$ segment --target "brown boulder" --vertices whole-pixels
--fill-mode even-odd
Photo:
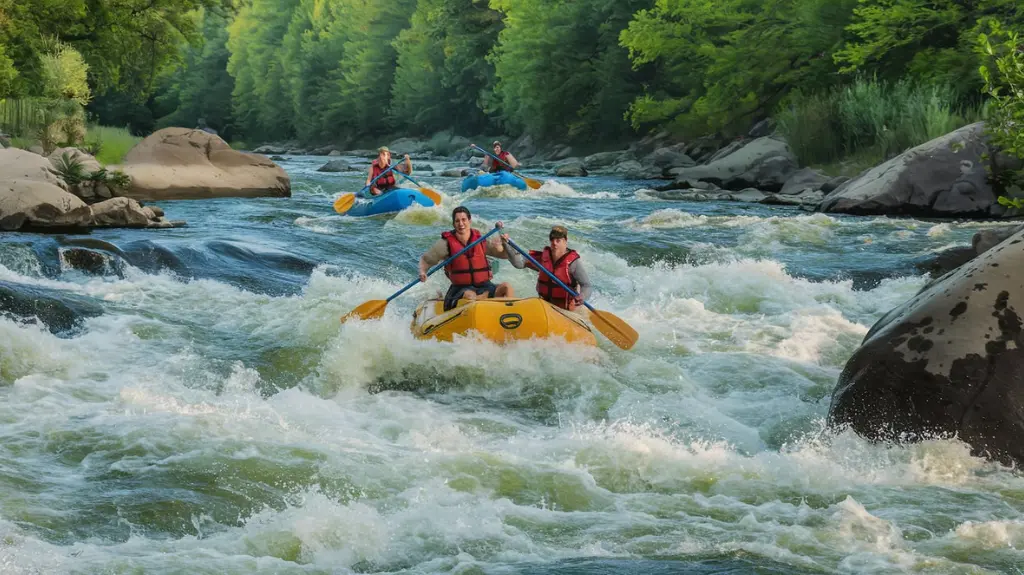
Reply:
[[[127,155],[121,169],[132,178],[131,187],[121,195],[142,200],[201,199],[224,197],[291,197],[290,180],[284,170],[262,155],[244,153],[232,149],[218,136],[199,130],[180,128],[165,128],[154,133],[135,146]]]
[[[15,231],[27,225],[34,227],[86,227],[90,225],[92,217],[91,208],[80,199],[53,184],[43,181],[27,179],[14,179],[0,182],[0,230]]]

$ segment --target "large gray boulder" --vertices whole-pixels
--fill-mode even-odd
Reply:
[[[333,173],[358,170],[344,160],[336,159],[328,162],[316,170],[319,172]]]
[[[729,190],[741,190],[751,187],[768,191],[779,191],[792,174],[798,170],[797,160],[786,142],[779,139],[768,137],[762,137],[746,143],[734,145],[728,153],[715,155],[709,163],[697,166],[671,169],[670,172],[677,180],[686,182],[707,181]]]
[[[641,160],[641,164],[647,167],[651,167],[663,170],[668,170],[674,168],[692,167],[697,163],[682,151],[687,147],[684,143],[668,147],[658,148],[646,156]]]
[[[913,441],[937,437],[956,437],[972,446],[975,452],[1008,464],[1024,465],[1024,352],[1024,334],[1017,306],[1024,308],[1024,231],[1020,231],[927,287],[909,301],[889,312],[872,327],[862,344],[847,363],[833,393],[828,422],[834,428],[848,427],[872,440]]]
[[[584,165],[584,163],[578,159],[571,159],[562,162],[556,165],[554,171],[555,175],[559,177],[584,177],[588,175],[588,171]]]
[[[610,167],[625,161],[635,159],[629,151],[612,151],[610,152],[600,152],[586,156],[583,160],[583,164],[588,171],[592,171]]]
[[[990,152],[984,136],[983,123],[979,122],[961,128],[953,132],[920,145],[868,171],[831,192],[819,206],[819,211],[868,215],[892,214],[939,217],[955,217],[1000,215],[1005,211],[997,204],[997,195],[990,184],[983,157]]]
[[[809,168],[802,168],[792,174],[782,187],[779,193],[785,195],[791,195],[800,194],[806,191],[812,191],[819,190],[826,182],[831,181],[829,177],[819,171]]]

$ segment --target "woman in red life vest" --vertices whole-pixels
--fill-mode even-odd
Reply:
[[[499,237],[491,237],[475,246],[445,266],[445,272],[452,283],[444,299],[444,309],[448,310],[454,308],[459,299],[485,299],[493,297],[514,297],[514,291],[508,283],[494,284],[492,280],[493,276],[487,257],[507,259],[517,268],[524,268],[522,256],[507,246],[508,237],[506,233]],[[426,281],[428,269],[440,262],[445,260],[481,236],[480,232],[471,227],[471,214],[467,208],[461,206],[454,209],[452,213],[453,229],[443,233],[430,249],[421,256],[419,263],[419,276],[421,281]],[[497,227],[502,227],[501,221],[496,223]]]
[[[501,159],[504,163],[496,161],[489,156],[485,157],[483,167],[484,170],[490,173],[501,171],[511,171],[520,165],[518,161],[508,151],[502,151],[502,147],[500,141],[495,141],[493,144],[494,155]]]
[[[527,260],[526,266],[539,272],[536,288],[539,296],[543,299],[566,310],[573,310],[590,297],[592,289],[589,278],[577,252],[567,247],[567,228],[560,226],[554,226],[549,233],[549,246],[540,251],[530,250],[531,256],[566,285],[570,287],[579,295],[580,299],[574,297]]]
[[[403,173],[411,175],[412,169],[410,157],[407,153],[404,157],[404,165],[397,166],[391,171],[376,180],[370,188],[370,194],[376,196],[397,187],[396,176],[393,171],[402,171]],[[371,163],[368,176],[364,186],[369,186],[373,180],[390,166],[391,158],[391,154],[388,146],[383,146],[378,149],[378,157]]]

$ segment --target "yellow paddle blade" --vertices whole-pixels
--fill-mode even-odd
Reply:
[[[340,214],[347,212],[354,204],[356,199],[354,194],[349,193],[343,195],[336,199],[333,205],[335,211]]]
[[[538,189],[542,186],[542,182],[535,179],[529,178],[524,178],[525,181],[529,188],[534,189]]]
[[[439,193],[431,189],[422,187],[418,189],[421,193],[429,198],[433,201],[435,205],[441,205],[441,197]]]
[[[362,304],[341,318],[341,324],[352,318],[357,318],[365,320],[376,319],[380,318],[384,313],[388,302],[385,300],[370,300]]]
[[[633,347],[638,339],[638,334],[630,325],[620,318],[610,312],[598,310],[593,310],[590,315],[591,321],[595,327],[613,343],[622,349],[627,350]]]

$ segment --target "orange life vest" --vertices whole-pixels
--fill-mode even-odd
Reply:
[[[569,270],[569,266],[581,257],[575,250],[569,250],[557,261],[553,261],[550,247],[546,247],[541,251],[530,250],[530,255],[540,263],[546,269],[554,274],[558,279],[578,293],[578,284],[574,282]],[[576,307],[575,298],[550,278],[547,274],[540,272],[536,286],[537,293],[543,299],[564,309],[572,310]]]
[[[372,183],[370,187],[375,187],[382,191],[396,186],[396,181],[395,176],[392,170]],[[379,164],[379,160],[374,160],[371,165],[372,169],[371,174],[371,181],[387,169],[387,166],[381,167]]]
[[[509,152],[503,150],[498,156],[505,164],[491,158],[491,162],[490,171],[492,173],[500,171],[511,171],[511,168],[506,164],[510,164]]]
[[[493,277],[489,263],[487,259],[485,242],[480,242],[472,248],[450,262],[444,268],[446,274],[454,286],[481,286],[487,284]],[[481,233],[475,229],[471,229],[469,241],[466,245],[459,241],[454,231],[446,231],[440,236],[447,241],[449,256],[453,255],[481,237]]]

